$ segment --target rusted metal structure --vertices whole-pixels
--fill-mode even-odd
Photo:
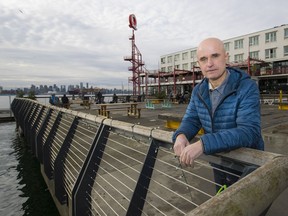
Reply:
[[[132,51],[131,56],[128,56],[124,57],[125,62],[126,61],[130,61],[132,65],[132,66],[128,68],[130,72],[131,70],[132,72],[132,77],[129,77],[129,82],[132,82],[133,84],[133,95],[139,95],[141,94],[140,83],[140,74],[144,74],[144,68],[143,70],[144,63],[142,59],[142,55],[138,48],[137,47],[135,41],[135,35],[134,31],[138,30],[137,29],[137,23],[136,16],[133,14],[132,13],[129,17],[129,27],[132,28],[132,36],[128,39],[131,40],[132,47]]]
[[[158,70],[146,72],[139,75],[144,78],[141,80],[140,85],[143,92],[153,92],[149,90],[153,89],[151,88],[157,89],[158,92],[163,91],[167,93],[171,91],[175,94],[180,91],[181,92],[186,91],[184,90],[192,91],[195,86],[203,79],[202,73],[199,67],[193,66],[192,70],[186,70],[174,69],[173,71],[167,72],[158,71]],[[263,93],[278,94],[281,89],[286,95],[288,92],[288,85],[286,84],[288,79],[288,67],[270,67],[269,63],[262,60],[250,58],[246,60],[239,62],[228,62],[226,66],[239,68],[247,72],[258,83],[260,92]]]
[[[152,70],[148,70],[144,67],[144,63],[142,59],[142,55],[135,43],[135,36],[134,31],[137,30],[137,23],[135,15],[131,14],[129,17],[129,27],[132,28],[132,37],[128,38],[132,41],[132,54],[128,57],[124,57],[124,61],[129,61],[133,64],[129,69],[132,73],[132,77],[129,77],[129,82],[133,82],[133,95],[147,94],[146,95],[164,91],[167,95],[170,91],[175,95],[186,91],[191,92],[196,84],[200,82],[203,78],[200,68],[194,65],[193,65],[191,70],[187,70],[176,68],[174,65],[171,71]],[[281,89],[284,93],[288,93],[288,87],[287,83],[288,77],[288,65],[279,65],[270,63],[260,59],[251,58],[249,54],[246,60],[239,62],[230,62],[226,64],[229,66],[239,68],[245,71],[257,81],[259,85],[259,89],[261,93],[278,93]]]
[[[191,71],[189,70],[185,70],[175,69],[171,72],[153,71],[146,72],[146,73],[141,75],[143,78],[141,84],[142,89],[143,87],[143,91],[145,91],[149,92],[147,88],[156,88],[158,92],[159,92],[163,91],[168,92],[172,91],[175,96],[177,93],[177,86],[184,85],[190,86],[192,90],[198,82],[203,79],[203,76],[199,68],[194,66]]]

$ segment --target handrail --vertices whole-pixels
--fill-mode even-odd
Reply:
[[[267,208],[288,185],[288,156],[244,148],[216,155],[204,156],[195,161],[195,168],[182,167],[174,156],[172,149],[172,132],[138,125],[67,109],[43,104],[29,99],[15,98],[11,106],[17,123],[24,134],[33,152],[40,162],[42,173],[51,194],[61,215],[148,215],[241,215],[258,215]],[[219,164],[226,168],[220,172],[228,172],[232,175],[239,176],[240,180],[216,196],[215,186],[222,187],[214,181],[212,164]],[[245,177],[242,173],[252,165],[253,169]]]

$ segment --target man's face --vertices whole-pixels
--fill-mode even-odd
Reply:
[[[202,42],[199,46],[197,50],[197,53],[198,63],[204,76],[210,80],[214,81],[220,78],[223,74],[226,68],[226,62],[228,58],[228,54],[226,53],[223,45],[222,42],[214,39],[209,39],[207,40]]]

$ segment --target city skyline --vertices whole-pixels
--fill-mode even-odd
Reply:
[[[132,91],[131,89],[122,87],[123,88],[99,88],[96,86],[89,85],[89,83],[85,83],[81,82],[80,83],[75,85],[71,84],[65,85],[59,85],[55,84],[51,85],[42,84],[38,85],[39,86],[33,84],[32,83],[30,87],[17,88],[11,89],[6,89],[1,86],[0,87],[0,95],[3,94],[16,94],[17,91],[21,90],[25,92],[26,93],[28,93],[32,91],[37,94],[62,93],[68,93],[73,91],[77,92],[79,90],[85,91],[88,90],[87,92],[92,89],[96,90],[100,90],[107,93],[131,93]],[[77,93],[76,93],[74,94],[79,94]]]

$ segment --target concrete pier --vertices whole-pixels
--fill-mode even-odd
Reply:
[[[279,110],[277,105],[261,104],[261,116],[262,134],[264,138],[265,146],[265,151],[282,154],[288,155],[288,110]],[[167,113],[184,114],[187,104],[173,104],[171,109],[161,109],[161,108],[153,110],[149,109],[145,109],[145,104],[140,102],[141,112],[141,118],[139,119],[125,116],[125,112],[111,112],[111,118],[113,119],[141,125],[149,127],[159,128],[165,130],[172,131],[171,129],[165,128],[165,121],[157,118],[160,113]],[[286,203],[288,199],[288,189],[286,189],[273,203],[268,212],[266,216],[282,216],[287,214],[288,209]],[[92,109],[97,105],[93,105],[90,110],[84,109],[78,110],[80,111],[93,114],[94,110]]]
[[[165,121],[157,118],[160,113],[171,113],[184,114],[187,104],[173,104],[170,108],[157,107],[153,110],[145,108],[143,103],[137,104],[141,111],[141,118],[128,116],[126,111],[114,110],[110,113],[111,118],[106,118],[97,114],[97,105],[93,105],[88,109],[72,105],[70,110],[52,106],[46,106],[35,101],[22,99],[18,99],[11,104],[13,112],[32,151],[41,164],[43,177],[45,178],[51,194],[59,203],[58,208],[62,215],[88,215],[89,212],[100,215],[105,214],[109,215],[116,212],[120,215],[140,215],[144,213],[150,215],[206,215],[258,215],[272,203],[273,204],[269,211],[270,215],[282,215],[285,210],[285,205],[275,200],[288,187],[288,160],[286,148],[285,124],[288,120],[286,112],[280,112],[272,106],[262,106],[262,121],[263,135],[267,143],[266,148],[276,146],[282,150],[279,154],[242,148],[229,152],[201,157],[195,161],[196,165],[193,169],[181,166],[173,154],[171,139],[174,130],[165,127]],[[240,180],[216,196],[215,188],[217,184],[214,180],[211,162],[238,172]],[[245,176],[244,169],[253,167],[257,170]],[[277,133],[282,134],[282,140],[278,141],[281,136]],[[220,208],[214,209],[215,204]]]

